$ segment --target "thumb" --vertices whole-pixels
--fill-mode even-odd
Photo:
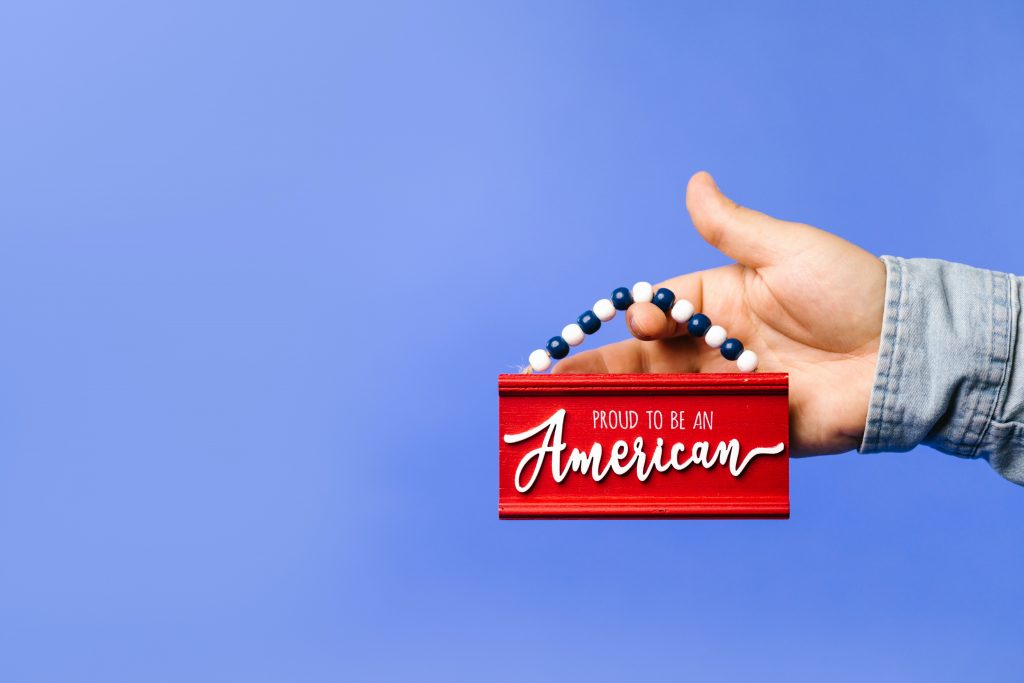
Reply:
[[[686,205],[696,229],[708,243],[743,265],[756,268],[780,262],[784,257],[796,251],[815,230],[809,226],[779,220],[757,211],[740,206],[722,193],[709,173],[702,171],[695,174],[687,184]]]

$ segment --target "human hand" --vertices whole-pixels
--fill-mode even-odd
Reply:
[[[883,316],[887,272],[881,260],[850,242],[811,226],[779,220],[738,205],[723,195],[709,174],[700,171],[688,183],[686,203],[694,225],[706,241],[737,262],[731,265],[683,275],[656,285],[670,288],[678,297],[686,299],[758,354],[760,370],[790,373],[790,414],[792,446],[795,455],[835,453],[857,448],[862,439],[874,377]],[[627,310],[627,326],[636,338],[565,358],[555,366],[555,373],[668,373],[728,371],[734,366],[715,349],[694,337],[652,303],[636,303]]]

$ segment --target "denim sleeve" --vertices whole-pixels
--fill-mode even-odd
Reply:
[[[883,256],[887,271],[885,311],[878,361],[861,452],[906,451],[922,443],[963,458],[985,458],[996,471],[1013,482],[1024,485],[1024,351],[1018,345],[1024,322],[1020,314],[1021,278],[934,259],[905,259]]]

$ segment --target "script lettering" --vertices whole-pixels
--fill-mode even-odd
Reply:
[[[504,443],[513,444],[527,441],[540,434],[544,434],[540,446],[526,453],[518,464],[515,475],[515,487],[521,493],[526,493],[532,488],[543,471],[545,458],[550,458],[551,475],[555,482],[562,483],[571,472],[590,476],[596,482],[601,481],[611,472],[618,476],[628,476],[632,470],[640,481],[647,481],[654,471],[663,474],[673,471],[682,471],[691,465],[698,465],[704,468],[727,467],[734,478],[740,476],[754,458],[764,455],[778,455],[786,448],[783,442],[770,446],[760,446],[752,448],[742,455],[739,440],[720,441],[712,448],[708,441],[694,441],[689,450],[689,457],[684,457],[687,446],[678,442],[670,445],[668,462],[662,462],[665,445],[662,438],[657,439],[654,452],[649,456],[644,450],[644,439],[638,436],[633,440],[631,454],[628,440],[617,439],[611,447],[608,459],[603,468],[601,461],[604,450],[600,443],[593,443],[589,450],[573,448],[563,467],[562,454],[568,447],[563,438],[566,409],[559,409],[546,420],[524,432],[503,436]],[[600,415],[595,415],[595,422],[600,422]]]

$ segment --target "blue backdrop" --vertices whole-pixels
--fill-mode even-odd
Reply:
[[[612,286],[725,263],[694,233],[682,205],[687,177],[705,168],[741,203],[833,230],[878,254],[942,257],[1010,271],[1024,269],[1024,10],[1019,3],[632,3],[380,4],[212,2],[39,2],[6,4],[0,11],[0,675],[3,681],[676,680],[1005,680],[1019,672],[1024,622],[1024,492],[987,467],[930,451],[801,460],[792,464],[793,520],[786,522],[499,522],[496,517],[496,378]],[[627,336],[620,318],[601,341]]]

